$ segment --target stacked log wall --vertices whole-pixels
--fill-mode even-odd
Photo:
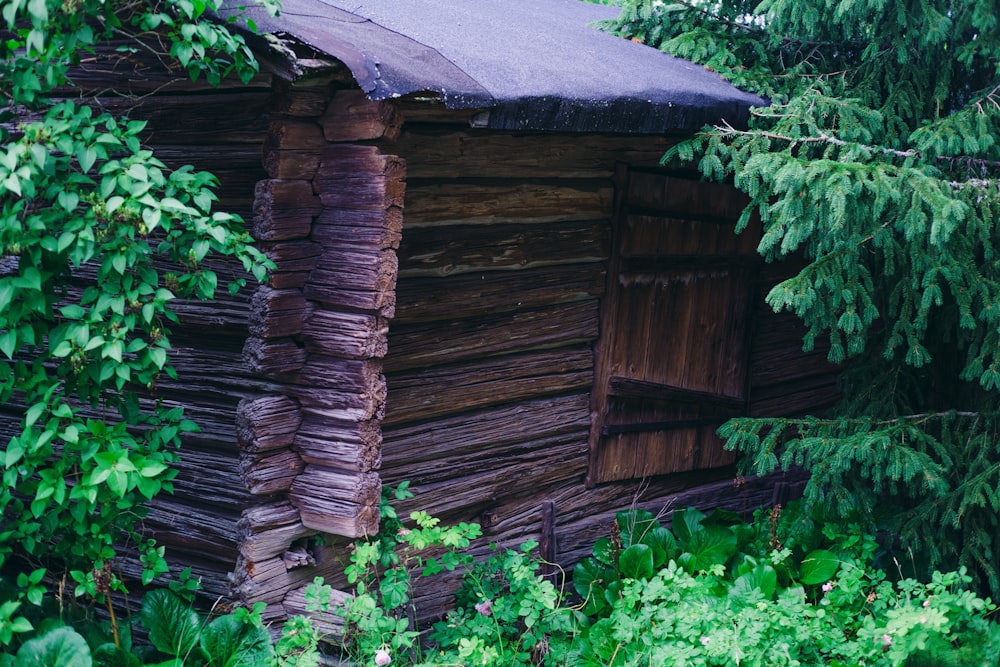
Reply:
[[[734,490],[730,473],[709,472],[649,483],[640,480],[586,490],[594,343],[598,336],[600,301],[605,289],[616,162],[655,166],[671,140],[663,137],[509,134],[474,130],[422,109],[415,115],[405,103],[399,106],[405,122],[390,150],[407,160],[407,184],[394,320],[390,324],[385,370],[388,391],[383,430],[381,478],[390,486],[409,479],[416,496],[400,505],[401,515],[420,508],[448,522],[478,521],[485,531],[473,550],[485,557],[491,542],[511,547],[530,538],[540,542],[543,557],[566,568],[587,553],[595,539],[608,533],[614,513],[634,502],[660,512],[675,502],[754,507],[772,498],[773,487],[757,483]],[[418,602],[424,615],[438,615],[449,604],[449,580],[418,590]]]

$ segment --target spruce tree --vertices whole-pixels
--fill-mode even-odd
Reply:
[[[996,597],[1000,590],[1000,297],[1000,24],[995,0],[626,0],[615,31],[713,69],[740,87],[767,97],[770,106],[755,109],[746,128],[719,123],[671,150],[664,161],[696,161],[705,178],[731,181],[752,199],[739,225],[758,211],[765,230],[758,249],[767,261],[804,260],[804,268],[766,295],[771,308],[796,312],[807,328],[804,347],[828,338],[831,362],[846,362],[842,380],[843,401],[832,414],[798,419],[734,419],[720,429],[728,447],[742,451],[748,471],[761,474],[797,466],[809,471],[806,501],[844,516],[855,515],[889,530],[920,567],[968,565]]]

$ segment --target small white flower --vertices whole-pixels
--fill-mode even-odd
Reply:
[[[391,663],[391,657],[389,653],[386,649],[378,649],[375,654],[374,661],[376,665],[381,666],[387,665]]]
[[[702,636],[701,638],[700,636],[700,641],[703,646],[707,646],[710,642],[710,638],[707,636]]]
[[[822,585],[822,589],[824,592],[828,592],[832,591],[834,586],[832,582],[827,582]]]
[[[888,634],[883,634],[881,638],[883,642],[883,646],[886,647],[890,646],[892,643],[892,637]]]

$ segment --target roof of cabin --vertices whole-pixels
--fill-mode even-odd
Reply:
[[[273,20],[259,12],[253,16],[261,31],[295,39],[344,63],[369,98],[377,100],[424,92],[439,96],[448,108],[490,110],[482,125],[497,129],[647,133],[689,131],[724,119],[735,125],[745,123],[749,106],[764,104],[762,99],[734,88],[715,73],[652,48],[599,31],[593,23],[616,16],[618,9],[572,0],[283,0],[281,15]]]

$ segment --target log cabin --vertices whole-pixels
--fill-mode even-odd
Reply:
[[[181,378],[161,390],[203,429],[187,438],[174,494],[158,500],[145,524],[177,565],[192,567],[206,597],[240,604],[266,601],[272,621],[304,610],[304,587],[318,575],[343,588],[344,545],[377,529],[381,487],[409,480],[416,494],[399,511],[423,509],[447,522],[477,521],[486,533],[476,549],[536,539],[544,559],[571,567],[608,528],[615,511],[634,504],[657,511],[685,505],[748,510],[780,498],[789,484],[780,478],[742,479],[713,431],[729,416],[814,413],[836,398],[836,373],[821,350],[804,353],[794,317],[769,311],[762,298],[786,269],[763,264],[755,251],[760,231],[733,231],[745,203],[734,189],[659,163],[665,149],[709,123],[743,124],[760,99],[731,87],[714,73],[594,28],[611,10],[573,0],[286,0],[280,17],[254,16],[260,34],[247,34],[263,66],[255,80],[208,89],[141,53],[111,53],[82,65],[74,81],[81,88],[127,92],[97,98],[102,105],[148,120],[148,143],[164,161],[210,170],[220,178],[221,206],[242,214],[275,266],[267,282],[211,303],[183,303],[172,358]],[[447,586],[430,586],[419,599],[431,615],[447,606]]]

